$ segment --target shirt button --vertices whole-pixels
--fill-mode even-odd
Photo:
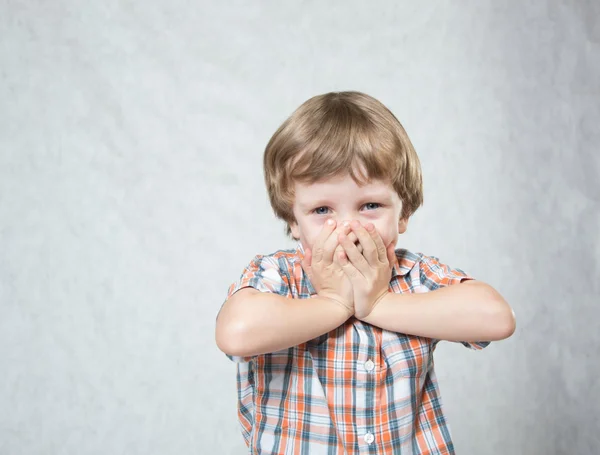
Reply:
[[[364,435],[364,439],[367,444],[370,444],[374,442],[374,435],[371,433],[369,432]]]
[[[368,371],[372,371],[374,368],[374,362],[371,360],[367,360],[364,365],[364,368]]]

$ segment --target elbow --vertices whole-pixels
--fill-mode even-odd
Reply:
[[[480,294],[480,303],[485,302],[484,318],[482,322],[485,326],[485,339],[488,341],[499,341],[508,338],[513,335],[516,329],[516,319],[515,314],[511,307],[501,295],[501,294],[488,284],[480,282],[476,282],[472,285],[480,286],[482,294]]]
[[[509,306],[498,319],[496,332],[496,340],[501,340],[506,339],[513,335],[516,329],[516,318],[514,312]]]
[[[237,356],[242,357],[250,355],[247,344],[244,342],[246,338],[245,334],[245,328],[243,323],[236,322],[220,323],[218,321],[215,333],[215,340],[218,348],[224,353],[231,356]]]
[[[516,319],[514,311],[502,297],[499,297],[495,302],[495,310],[493,316],[493,320],[492,324],[493,330],[491,335],[490,341],[497,341],[506,339],[513,335],[516,329]]]

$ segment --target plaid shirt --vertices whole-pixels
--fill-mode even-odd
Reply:
[[[443,411],[433,363],[433,353],[438,340],[396,333],[350,318],[346,323],[330,332],[297,346],[273,353],[246,358],[227,356],[237,363],[238,415],[246,443],[251,454],[317,454],[455,454],[448,426]],[[281,250],[267,256],[259,255],[245,268],[240,279],[229,287],[228,297],[245,286],[290,298],[309,298],[317,294],[300,266],[304,251],[299,244],[296,250]],[[435,258],[398,248],[389,290],[396,293],[423,293],[470,279],[462,270],[448,267]],[[465,346],[475,349],[486,347],[487,342],[471,343],[463,342]]]

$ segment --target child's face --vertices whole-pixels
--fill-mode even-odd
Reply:
[[[398,234],[406,232],[407,220],[400,220],[402,205],[401,201],[392,186],[386,182],[375,180],[365,186],[358,186],[350,175],[346,175],[325,180],[311,184],[295,183],[295,197],[293,207],[293,212],[296,222],[290,225],[293,236],[301,241],[304,248],[312,248],[316,238],[327,220],[331,218],[337,221],[339,227],[343,221],[357,220],[364,226],[371,222],[383,240],[386,247],[397,242]]]

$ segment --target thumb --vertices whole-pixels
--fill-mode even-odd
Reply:
[[[388,246],[387,251],[387,256],[390,268],[391,269],[395,265],[396,261],[395,244],[392,243]]]
[[[310,267],[312,262],[312,252],[310,248],[305,249],[305,253],[303,261],[302,260],[303,266],[305,263],[307,267]]]
[[[303,259],[301,263],[302,267],[309,277],[310,279],[311,274],[311,270],[312,254],[311,250],[307,248]]]

